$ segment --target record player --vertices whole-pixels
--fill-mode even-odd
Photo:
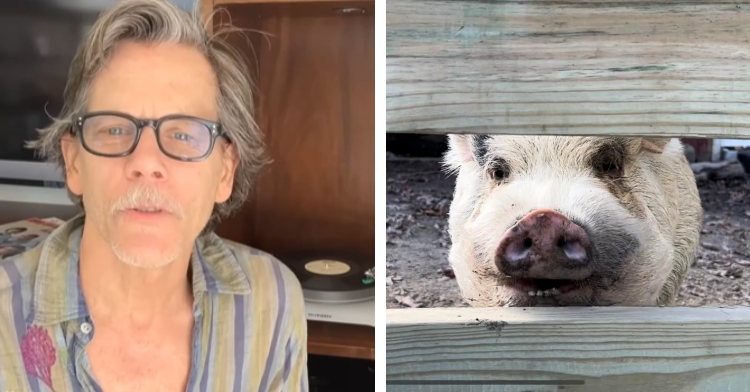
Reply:
[[[308,320],[347,324],[362,325],[375,327],[375,287],[374,262],[360,256],[338,252],[305,252],[296,254],[278,255],[279,259],[292,270],[300,282],[305,300],[306,311]]]

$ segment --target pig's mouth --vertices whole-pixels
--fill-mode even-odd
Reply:
[[[518,291],[528,294],[531,297],[552,297],[570,292],[576,289],[582,285],[583,281],[579,280],[559,279],[546,279],[524,278],[511,278],[506,284]]]

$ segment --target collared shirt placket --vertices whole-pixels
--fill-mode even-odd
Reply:
[[[93,338],[95,332],[93,322],[88,316],[80,319],[75,319],[68,322],[68,334],[66,334],[68,339],[73,339],[72,343],[67,346],[72,348],[70,359],[72,361],[71,366],[76,379],[82,392],[103,392],[95,378],[86,352],[86,348]]]

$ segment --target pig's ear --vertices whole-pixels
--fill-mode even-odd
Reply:
[[[473,152],[473,135],[455,134],[448,134],[448,149],[444,156],[443,165],[450,171],[457,171],[461,166],[473,162],[477,162]]]
[[[659,154],[663,152],[665,147],[671,140],[671,138],[643,138],[641,145],[642,149],[654,153]]]

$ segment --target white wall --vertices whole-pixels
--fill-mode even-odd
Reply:
[[[723,147],[750,147],[750,140],[742,139],[714,139],[712,154],[711,160],[715,162],[722,160],[721,151]]]

